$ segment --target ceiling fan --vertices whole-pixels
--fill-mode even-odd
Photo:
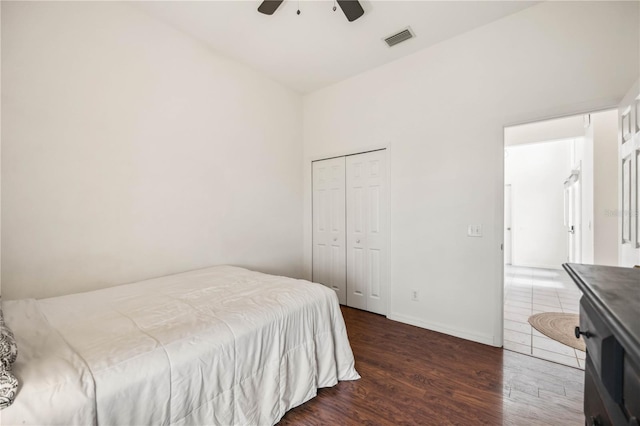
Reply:
[[[365,13],[358,0],[337,0],[338,5],[339,5],[349,22],[355,21]],[[272,15],[284,0],[264,0],[258,8],[258,12],[268,15]],[[297,14],[300,14],[299,9]]]

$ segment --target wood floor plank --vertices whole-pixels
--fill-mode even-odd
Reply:
[[[460,339],[389,320],[382,316],[346,307],[341,307],[356,361],[356,368],[362,377],[359,381],[341,382],[332,388],[320,389],[316,398],[288,412],[281,421],[281,425],[320,425],[329,424],[352,425],[461,425],[465,424],[514,425],[584,425],[582,407],[583,371],[509,351]]]

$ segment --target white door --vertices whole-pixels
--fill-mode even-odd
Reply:
[[[512,263],[512,186],[509,184],[505,185],[504,194],[504,224],[505,228],[504,233],[504,263],[511,265]]]
[[[565,195],[568,199],[567,224],[569,255],[569,262],[574,263],[581,263],[581,193],[580,180],[577,180],[565,189]]]
[[[346,171],[347,201],[346,205],[347,221],[347,305],[385,315],[387,308],[387,253],[386,242],[387,228],[386,157],[385,150],[347,156],[346,163]]]
[[[618,208],[620,212],[618,218],[619,266],[629,267],[640,264],[640,90],[636,85],[625,97],[619,107],[618,178]]]
[[[346,288],[345,215],[345,157],[331,159],[314,162],[312,170],[313,176],[313,212],[312,221],[313,225],[312,274],[312,280],[325,285],[335,290],[341,304],[346,304]]]

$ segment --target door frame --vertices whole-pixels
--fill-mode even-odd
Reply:
[[[504,153],[507,148],[505,134],[505,130],[510,127],[536,123],[580,115],[593,114],[606,111],[615,110],[619,109],[619,101],[611,99],[600,102],[595,104],[590,107],[579,106],[575,110],[562,112],[552,111],[549,115],[542,114],[536,117],[521,117],[519,120],[507,121],[503,124],[502,129],[500,152],[499,158],[501,162],[500,177],[496,186],[499,198],[498,199],[499,204],[496,209],[497,228],[499,232],[498,238],[504,248],[504,190],[506,182],[505,175],[505,158]],[[499,286],[496,286],[496,299],[498,302],[496,309],[499,309],[499,324],[495,327],[496,333],[494,340],[494,344],[499,347],[503,347],[504,339],[504,313],[505,297],[504,293],[505,283],[504,252],[502,249],[502,255],[496,263],[496,267],[499,272]],[[512,219],[512,230],[513,228],[513,217]]]
[[[391,284],[393,279],[391,263],[392,243],[392,239],[391,216],[392,218],[391,205],[391,155],[392,151],[390,143],[383,145],[374,145],[356,150],[335,151],[330,153],[311,156],[305,162],[305,166],[309,168],[305,181],[309,183],[305,184],[309,189],[310,187],[308,205],[309,210],[305,211],[305,215],[310,218],[307,230],[309,243],[304,243],[304,251],[308,250],[308,255],[309,262],[304,267],[306,274],[306,278],[313,283],[313,246],[314,242],[313,237],[313,162],[341,157],[345,157],[377,151],[386,151],[386,175],[385,184],[387,187],[385,202],[387,206],[387,211],[386,226],[388,230],[385,247],[387,254],[386,270],[387,278],[387,291],[386,312],[385,317],[389,317],[392,299]]]
[[[582,263],[582,213],[583,215],[582,206],[583,191],[582,176],[582,165],[580,160],[572,169],[571,176],[565,184],[565,191],[568,191],[568,202],[565,202],[565,207],[569,210],[565,212],[568,237],[567,239],[568,249],[568,256],[567,261],[573,263]],[[573,232],[571,232],[570,227],[573,227]]]
[[[504,202],[505,212],[504,216],[506,217],[507,208],[508,206],[510,223],[509,236],[509,243],[507,246],[507,240],[505,234],[504,242],[503,263],[511,265],[513,264],[513,235],[514,231],[513,214],[513,184],[505,184],[504,187],[505,192],[504,193],[505,198]],[[507,206],[506,191],[507,187],[509,187],[509,202]],[[506,263],[507,257],[507,248],[508,246],[509,262],[510,263]],[[506,226],[506,219],[505,221],[503,227],[504,228]],[[503,232],[507,232],[506,227]]]

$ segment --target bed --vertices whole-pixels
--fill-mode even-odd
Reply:
[[[21,383],[13,405],[0,411],[1,425],[25,424],[182,425],[210,424],[231,425],[252,425],[275,424],[290,409],[314,397],[318,388],[334,386],[339,380],[359,379],[335,292],[326,287],[306,281],[264,274],[232,266],[218,266],[95,291],[39,300],[29,299],[2,302],[5,321],[15,334],[19,352],[12,371]]]

